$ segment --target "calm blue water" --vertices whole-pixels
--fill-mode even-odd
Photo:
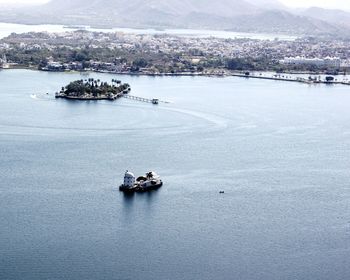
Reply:
[[[319,86],[237,78],[173,77],[117,77],[132,86],[132,94],[147,97],[157,97],[172,103],[156,106],[125,99],[114,102],[72,102],[54,99],[52,93],[71,80],[92,77],[108,81],[116,77],[108,74],[91,74],[85,77],[78,74],[50,73],[20,70],[0,71],[0,279],[267,279],[350,279],[350,90],[344,86]],[[149,170],[156,170],[163,177],[164,185],[158,192],[125,196],[117,190],[126,168],[139,175]]]

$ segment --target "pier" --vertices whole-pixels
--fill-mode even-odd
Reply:
[[[142,102],[151,103],[157,105],[155,104],[164,103],[168,103],[170,102],[164,101],[162,101],[156,98],[151,99],[142,97],[135,96],[127,94],[124,94],[123,97],[126,98]]]

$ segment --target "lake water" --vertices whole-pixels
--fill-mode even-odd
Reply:
[[[200,37],[211,37],[227,39],[242,38],[247,38],[259,40],[273,40],[277,38],[283,40],[291,41],[296,39],[296,36],[291,36],[279,34],[250,33],[234,32],[227,31],[209,30],[178,29],[166,29],[162,30],[148,29],[117,28],[107,29],[101,29],[89,27],[84,28],[89,31],[100,32],[119,32],[137,34],[148,34],[152,35],[159,34],[166,34],[179,36]],[[0,39],[6,37],[12,33],[17,33],[19,34],[29,32],[43,32],[45,31],[53,33],[54,32],[66,32],[71,31],[78,30],[78,28],[66,28],[62,25],[28,25],[20,24],[4,23],[0,23]]]
[[[284,279],[350,279],[350,89],[345,86],[310,85],[238,78],[113,76],[106,74],[78,74],[52,73],[21,70],[2,70],[0,74],[0,214],[0,279],[253,279],[259,280]],[[130,83],[133,95],[158,98],[172,103],[155,105],[122,99],[112,102],[76,102],[54,99],[52,93],[71,80],[89,77],[109,81],[114,77]],[[162,176],[165,185],[156,192],[127,196],[117,190],[127,168],[138,175],[152,169]]]

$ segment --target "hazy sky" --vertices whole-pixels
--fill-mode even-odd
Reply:
[[[313,6],[329,8],[339,8],[343,9],[350,10],[350,1],[346,0],[279,0],[287,6],[296,7],[304,7]]]
[[[330,8],[339,8],[343,9],[350,10],[350,1],[348,0],[280,0],[280,3],[281,2],[288,6],[293,7],[301,7],[314,6]],[[0,0],[0,4],[5,4],[24,3],[28,4],[31,3],[44,3],[50,1],[48,0]]]

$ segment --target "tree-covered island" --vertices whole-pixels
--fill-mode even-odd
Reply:
[[[61,91],[56,93],[56,98],[61,98],[81,100],[114,100],[120,97],[124,94],[126,94],[131,90],[130,85],[126,83],[122,84],[121,80],[112,79],[111,84],[101,81],[98,79],[89,78],[84,80],[83,79],[70,82],[66,87],[62,87]]]

